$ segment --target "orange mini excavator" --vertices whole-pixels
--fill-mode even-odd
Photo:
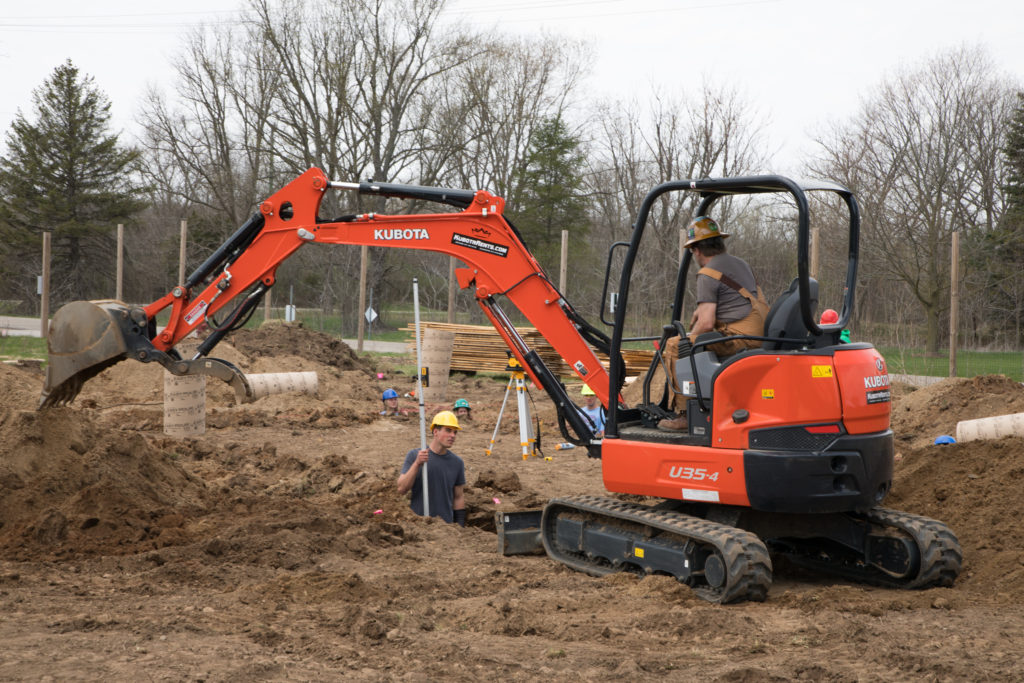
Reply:
[[[241,401],[253,396],[245,374],[231,364],[208,355],[225,334],[243,324],[275,280],[277,266],[304,244],[342,244],[419,249],[450,254],[467,265],[456,270],[459,286],[468,287],[521,366],[555,403],[563,436],[601,459],[606,490],[654,499],[648,506],[595,495],[553,499],[543,508],[538,532],[547,555],[575,569],[596,575],[619,571],[669,574],[692,587],[704,600],[721,603],[764,599],[772,579],[772,556],[785,556],[797,564],[850,579],[905,589],[952,585],[959,573],[963,556],[955,534],[941,522],[879,507],[891,487],[894,457],[887,370],[882,356],[868,343],[842,343],[840,336],[852,313],[858,254],[859,212],[852,192],[831,182],[801,183],[779,176],[673,181],[654,188],[644,200],[629,241],[612,245],[605,283],[607,294],[613,253],[624,248],[615,313],[610,335],[587,322],[556,289],[503,212],[504,200],[487,192],[379,183],[334,182],[313,167],[276,193],[184,282],[147,307],[130,307],[118,301],[71,302],[54,314],[49,337],[49,362],[40,408],[73,401],[84,381],[124,358],[159,363],[176,375],[208,374],[230,383]],[[657,430],[655,422],[666,414],[667,392],[653,402],[649,376],[639,405],[626,406],[619,396],[626,377],[621,355],[628,309],[631,278],[651,208],[662,195],[675,192],[698,193],[702,216],[721,198],[739,194],[777,193],[795,202],[798,237],[798,276],[770,309],[760,347],[720,360],[710,346],[721,337],[702,335],[673,369],[688,401],[689,431],[674,433]],[[808,269],[809,213],[807,192],[837,193],[850,214],[848,271],[840,320],[831,325],[816,324],[817,286]],[[531,322],[608,410],[604,438],[595,439],[593,423],[575,408],[562,383],[518,333],[498,302],[506,298]],[[324,194],[332,190],[436,202],[458,208],[459,212],[409,215],[360,214],[325,221],[318,214]],[[679,263],[675,300],[660,340],[680,332],[690,254]],[[204,322],[211,331],[192,358],[181,358],[175,346]],[[156,314],[170,308],[168,324],[158,332]],[[594,349],[611,358],[606,370]]]

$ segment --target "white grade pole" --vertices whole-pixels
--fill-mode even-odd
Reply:
[[[422,347],[418,291],[418,280],[414,277],[413,282],[414,310],[417,360],[417,396],[419,408],[420,430],[420,442],[421,450],[427,448],[425,413],[422,378],[423,374]],[[428,462],[425,462],[422,467],[423,499],[424,516],[429,518],[430,514],[429,508]]]

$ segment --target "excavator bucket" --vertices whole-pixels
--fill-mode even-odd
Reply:
[[[48,336],[48,363],[43,391],[39,403],[40,408],[69,403],[78,395],[85,381],[126,357],[128,348],[124,332],[125,325],[131,326],[129,311],[124,304],[114,301],[75,301],[62,306],[53,316]]]
[[[130,358],[146,363],[157,362],[174,375],[207,375],[228,383],[234,390],[239,404],[256,400],[251,385],[242,371],[226,360],[204,357],[182,360],[176,351],[166,352],[154,347],[147,331],[150,324],[142,307],[131,308],[118,301],[74,301],[59,309],[52,318],[48,339],[49,361],[43,390],[39,403],[39,409],[70,403],[77,396],[86,381],[123,359]]]

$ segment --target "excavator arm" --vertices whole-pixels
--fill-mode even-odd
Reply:
[[[72,302],[55,314],[49,337],[50,361],[40,407],[71,402],[87,379],[122,358],[159,362],[174,374],[210,374],[230,382],[241,400],[252,395],[243,374],[230,364],[206,355],[227,332],[246,318],[275,280],[278,266],[306,243],[362,245],[426,250],[448,254],[467,264],[455,271],[461,289],[472,288],[478,304],[535,383],[547,392],[583,442],[593,439],[593,429],[572,405],[563,385],[526,344],[497,302],[504,295],[535,326],[580,378],[593,389],[607,408],[611,394],[608,373],[573,320],[579,319],[526,248],[515,229],[503,217],[504,200],[487,192],[376,183],[330,182],[321,169],[311,168],[263,202],[256,213],[183,283],[149,306],[132,309],[119,302]],[[326,192],[334,190],[440,202],[463,209],[457,213],[402,215],[362,214],[329,221],[320,221],[318,211]],[[191,360],[180,359],[174,347],[204,322],[212,331]],[[155,317],[167,308],[170,316],[167,325],[157,333]]]

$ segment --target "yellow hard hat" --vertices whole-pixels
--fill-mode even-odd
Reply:
[[[458,419],[454,413],[450,411],[441,411],[434,416],[430,426],[431,431],[438,426],[444,426],[451,427],[457,430],[461,430]]]
[[[595,393],[588,385],[584,384],[581,389],[581,395],[585,396],[596,395]]]
[[[684,244],[684,248],[688,248],[695,243],[702,240],[715,237],[720,237],[724,238],[729,236],[729,234],[721,232],[717,223],[709,217],[705,216],[701,216],[694,219],[687,228],[687,240]]]

